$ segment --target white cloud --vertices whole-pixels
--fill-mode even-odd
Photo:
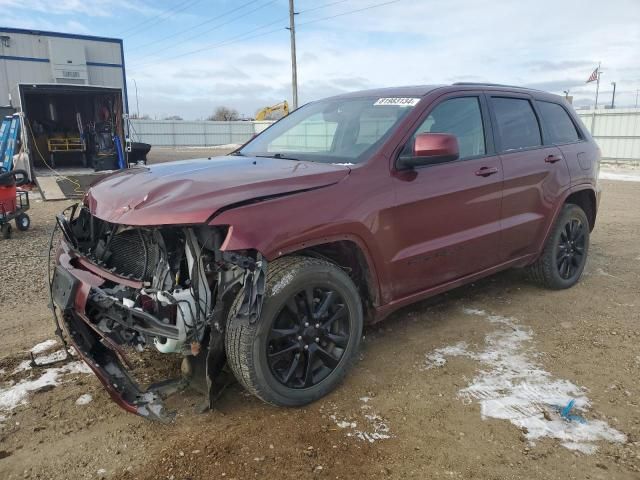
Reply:
[[[542,0],[532,3],[505,1],[438,0],[427,2],[402,2],[385,7],[304,26],[305,16],[299,16],[298,43],[299,87],[301,99],[307,101],[326,95],[371,87],[461,81],[487,81],[531,86],[560,93],[568,87],[579,105],[593,102],[595,85],[584,83],[599,60],[603,62],[601,100],[610,101],[610,81],[618,81],[618,104],[631,104],[640,85],[640,3],[635,0],[610,0],[606,9],[599,8],[595,1],[562,1]],[[250,115],[261,106],[290,98],[290,65],[288,33],[284,31],[199,54],[137,67],[136,63],[154,60],[134,56],[128,59],[129,73],[138,80],[140,91],[145,96],[144,111],[151,113],[178,113],[190,118],[207,115],[215,105],[226,104]],[[307,20],[372,4],[367,0],[335,6],[334,10],[314,12]],[[203,46],[195,43],[171,51],[173,55]]]
[[[135,11],[147,13],[152,13],[156,9],[134,2],[128,2],[124,0],[113,0],[109,2],[105,2],[100,0],[59,0],[52,2],[41,0],[0,0],[0,6],[5,10],[10,9],[22,11],[38,12],[48,14],[62,15],[66,14],[73,15],[85,15],[91,17],[110,17],[123,10]]]

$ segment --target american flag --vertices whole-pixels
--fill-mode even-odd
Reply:
[[[589,83],[597,80],[598,79],[599,67],[597,67],[593,72],[585,83]]]

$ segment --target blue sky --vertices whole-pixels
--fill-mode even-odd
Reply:
[[[611,100],[611,81],[617,81],[617,105],[633,105],[640,85],[640,0],[538,0],[533,2],[509,0],[400,0],[346,15],[342,14],[382,3],[386,0],[297,0],[299,88],[301,103],[341,92],[383,86],[470,81],[488,81],[529,86],[558,93],[569,88],[577,105],[593,104],[595,85],[584,83],[599,61],[603,63],[600,103]],[[291,79],[288,22],[288,0],[177,0],[173,1],[77,0],[0,0],[1,25],[123,38],[132,112],[135,100],[133,79],[137,82],[141,113],[159,117],[178,114],[186,119],[204,118],[219,105],[230,106],[251,117],[259,107],[291,98]]]

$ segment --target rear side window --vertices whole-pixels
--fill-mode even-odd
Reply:
[[[549,135],[549,139],[552,143],[556,144],[576,142],[580,140],[580,136],[573,122],[564,108],[560,105],[554,103],[542,101],[537,102],[545,129],[545,133]]]
[[[502,151],[516,150],[538,146],[542,145],[541,135],[538,122],[530,101],[526,99],[497,97],[493,97],[492,103],[496,119],[497,127],[500,137],[502,145]]]

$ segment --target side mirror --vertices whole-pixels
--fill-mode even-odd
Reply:
[[[414,143],[412,155],[403,155],[399,157],[397,164],[399,169],[411,169],[418,166],[441,163],[457,160],[459,157],[459,148],[457,139],[454,135],[442,133],[424,133],[416,135]]]

